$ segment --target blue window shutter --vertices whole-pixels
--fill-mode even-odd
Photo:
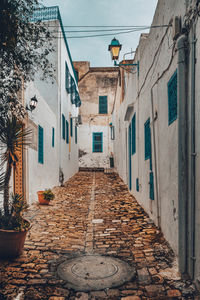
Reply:
[[[62,137],[65,141],[65,117],[62,113]]]
[[[93,152],[103,152],[103,134],[102,132],[100,133],[93,133]]]
[[[70,93],[71,85],[71,75],[68,68],[67,62],[65,62],[65,87],[68,93]]]
[[[69,124],[67,120],[66,121],[66,143],[69,144]]]
[[[73,137],[73,120],[74,119],[70,118],[70,136]]]
[[[177,118],[177,69],[170,79],[168,83],[168,125],[169,125],[174,122]]]
[[[77,126],[75,126],[75,142],[77,145]]]
[[[70,90],[71,96],[71,103],[74,104],[76,103],[76,85],[73,77],[71,77],[71,92]]]
[[[136,115],[135,113],[132,119],[132,155],[136,153]]]
[[[149,179],[150,189],[150,195],[149,196],[151,200],[154,200],[154,175],[152,171],[150,173],[150,179],[149,177],[150,181]]]
[[[52,128],[52,147],[56,146],[55,145],[55,130],[53,126]]]
[[[144,127],[145,143],[145,160],[150,159],[151,159],[151,135],[150,122],[150,118],[145,122]]]
[[[38,126],[38,162],[42,164],[44,163],[44,140],[43,142],[44,138],[44,134],[43,129],[39,124]]]
[[[136,178],[136,191],[139,192],[139,178]]]
[[[108,113],[107,96],[99,96],[99,114],[106,114]]]

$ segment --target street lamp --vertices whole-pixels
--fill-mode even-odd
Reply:
[[[36,108],[38,101],[36,97],[36,95],[33,97],[32,97],[29,103],[29,107],[27,104],[26,106],[26,110],[31,111],[31,112]]]
[[[125,67],[128,66],[136,66],[137,68],[138,76],[139,74],[139,61],[136,63],[128,63],[130,64],[123,63],[119,63],[118,65],[116,61],[119,59],[119,54],[122,47],[122,46],[119,41],[115,38],[111,41],[111,43],[108,48],[108,51],[110,51],[112,61],[113,59],[114,61],[114,65],[117,66]]]
[[[111,42],[111,43],[108,48],[108,52],[109,50],[111,54],[111,59],[115,61],[116,59],[117,61],[119,57],[119,53],[122,47],[122,46],[116,38],[114,38]]]

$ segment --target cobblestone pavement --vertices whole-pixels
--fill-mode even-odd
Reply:
[[[56,197],[49,206],[40,206],[36,204],[30,207],[26,217],[31,221],[32,226],[25,244],[23,255],[12,261],[0,261],[0,299],[39,299],[60,300],[69,299],[73,300],[104,299],[112,300],[117,299],[131,300],[148,299],[200,299],[194,285],[189,281],[181,280],[176,268],[176,261],[172,251],[160,232],[139,205],[118,176],[114,173],[110,174],[86,172],[79,172],[62,187],[58,187],[54,189]],[[113,288],[100,291],[93,291],[86,293],[65,289],[64,282],[55,275],[56,266],[65,259],[87,252],[108,255],[119,258],[136,267],[136,277],[132,281],[117,288]]]

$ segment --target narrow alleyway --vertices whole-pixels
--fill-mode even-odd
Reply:
[[[127,300],[150,299],[199,299],[194,286],[191,282],[180,280],[177,272],[175,260],[172,251],[160,232],[139,205],[115,172],[110,174],[86,172],[79,172],[62,187],[56,187],[54,190],[56,197],[49,206],[40,206],[36,204],[29,208],[26,218],[31,221],[32,227],[26,242],[24,252],[22,256],[12,261],[0,261],[0,299],[41,299],[60,300],[69,299],[73,300],[102,299],[122,299]],[[119,287],[101,291],[77,292],[66,288],[66,283],[57,276],[57,266],[65,260],[86,253],[101,254],[119,258],[137,269],[135,278]]]

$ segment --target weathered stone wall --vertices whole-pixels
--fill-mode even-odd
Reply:
[[[102,167],[106,168],[109,167],[109,157],[113,151],[109,124],[111,121],[111,115],[113,107],[118,77],[118,68],[91,68],[86,72],[89,62],[74,62],[75,68],[79,73],[79,91],[82,103],[80,109],[80,113],[82,117],[82,125],[79,126],[79,147],[80,153],[85,153],[79,159],[79,167],[90,167],[97,168]],[[92,137],[94,132],[103,132],[103,153],[93,153],[92,145],[93,142]],[[108,114],[99,114],[99,96],[107,96],[108,106]]]

